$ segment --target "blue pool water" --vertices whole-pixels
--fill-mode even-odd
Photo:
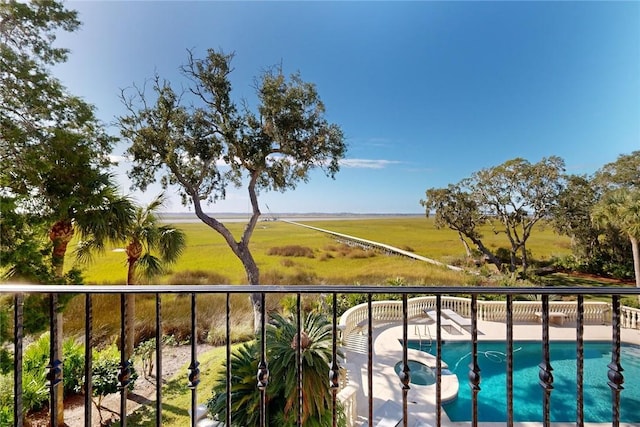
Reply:
[[[513,377],[514,421],[542,421],[543,392],[539,384],[539,364],[542,360],[542,345],[538,342],[515,342],[513,360],[514,366]],[[492,422],[506,422],[506,342],[478,342],[478,361],[481,371],[481,390],[478,395],[478,411],[479,421]],[[611,361],[611,343],[587,342],[584,351],[584,412],[585,422],[598,422],[607,423],[611,421],[611,391],[608,385],[608,365]],[[551,396],[551,422],[574,422],[576,418],[576,342],[551,342],[550,354],[554,380]],[[471,417],[471,394],[467,376],[471,359],[471,342],[445,342],[442,347],[442,356],[451,371],[458,376],[460,387],[457,399],[443,406],[451,421],[469,421]],[[621,422],[640,422],[640,346],[622,345],[621,363],[625,380],[621,394]],[[436,354],[435,344],[430,348],[423,342],[422,350],[419,342],[409,342],[409,347]]]

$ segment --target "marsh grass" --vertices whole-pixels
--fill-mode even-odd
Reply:
[[[444,284],[461,284],[464,280],[463,276],[442,275],[437,267],[428,265],[417,266],[418,263],[399,256],[389,256],[376,251],[349,246],[338,242],[328,234],[282,222],[260,222],[253,235],[251,246],[252,253],[262,273],[292,268],[308,272],[307,276],[323,283],[338,283],[347,284],[362,280],[362,269],[367,271],[366,276],[387,278],[401,276],[424,282],[432,283],[445,279]],[[432,219],[413,217],[375,219],[315,221],[309,223],[314,226],[407,249],[426,257],[442,261],[449,257],[465,258],[465,251],[456,233],[447,229],[435,229]],[[218,234],[202,223],[188,223],[178,225],[187,234],[187,247],[183,255],[170,273],[157,279],[155,283],[168,283],[172,276],[187,271],[203,271],[217,273],[221,279],[212,283],[246,284],[246,275],[241,263]],[[125,257],[123,253],[110,250],[97,257],[94,263],[84,267],[84,275],[88,283],[105,284],[124,283],[126,278]],[[534,259],[545,260],[570,254],[569,238],[557,235],[548,227],[536,227],[527,245]],[[493,249],[509,246],[505,234],[495,234],[488,226],[482,230],[487,245]],[[287,263],[283,266],[282,260],[293,255],[268,255],[271,250],[300,247],[305,255],[296,257],[295,264]],[[229,228],[238,237],[243,230],[244,223],[228,223]],[[66,265],[74,265],[70,255]]]
[[[258,223],[251,244],[252,253],[261,271],[261,284],[290,286],[320,284],[359,285],[385,284],[391,278],[401,278],[406,285],[436,286],[443,285],[483,285],[488,274],[479,277],[408,258],[345,244],[324,233],[287,223],[275,221]],[[432,219],[413,217],[376,219],[315,221],[310,225],[402,248],[426,257],[459,265],[467,262],[463,246],[454,231],[434,228]],[[222,237],[202,223],[188,223],[178,225],[187,235],[187,249],[168,274],[153,280],[157,284],[243,284],[247,282],[244,268]],[[200,295],[198,299],[199,340],[218,344],[223,336],[225,295]],[[86,282],[97,284],[123,284],[126,278],[125,255],[117,248],[110,248],[83,269]],[[94,296],[94,334],[97,342],[112,343],[119,334],[119,297],[114,295]],[[189,339],[189,298],[166,294],[163,299],[163,331],[180,341]],[[537,227],[530,239],[529,247],[534,259],[549,259],[570,253],[569,240],[556,234],[548,227]],[[136,343],[155,335],[155,303],[153,297],[138,295],[136,307]],[[251,334],[252,313],[247,296],[235,295],[232,299],[232,340],[239,340]],[[84,297],[76,297],[67,307],[65,328],[68,333],[81,333],[84,326]],[[509,246],[506,238],[486,227],[483,231],[488,246],[495,248]],[[228,223],[228,227],[237,237],[245,230],[243,223]],[[269,296],[270,308],[278,308],[280,296]],[[65,265],[73,266],[71,249]]]
[[[196,296],[196,320],[198,333],[197,342],[215,345],[226,343],[226,294],[205,294]],[[120,297],[116,295],[94,295],[93,300],[93,334],[95,346],[101,347],[119,342],[120,312]],[[190,342],[191,336],[190,310],[191,304],[190,294],[162,295],[162,323],[163,335],[169,336],[178,343]],[[231,342],[245,341],[253,336],[253,314],[248,296],[236,294],[230,296],[230,304]],[[136,344],[151,338],[155,337],[155,296],[138,294],[136,298],[135,340]],[[84,318],[85,298],[78,296],[70,302],[64,312],[65,335],[80,337],[84,332]]]

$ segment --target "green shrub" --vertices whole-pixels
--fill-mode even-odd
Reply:
[[[156,349],[156,341],[155,337],[150,339],[142,342],[135,348],[134,353],[135,357],[140,357],[143,365],[143,374],[145,377],[153,375],[153,362]]]
[[[102,350],[93,352],[93,364],[92,375],[93,395],[98,398],[97,402],[94,402],[100,411],[102,399],[107,395],[118,392],[118,372],[120,368],[120,353],[118,349],[114,344]],[[132,391],[137,378],[137,374],[132,364],[130,364],[131,375],[128,389]]]
[[[26,412],[30,412],[37,411],[45,407],[49,399],[49,389],[46,385],[46,369],[42,369],[38,371],[23,371],[23,404]]]
[[[84,377],[85,347],[72,339],[68,339],[63,344],[63,376],[64,390],[65,394],[76,394],[81,392],[84,385]]]
[[[12,352],[7,349],[3,347],[4,348],[0,348],[0,374],[5,374],[10,372],[13,368],[13,356]]]
[[[73,339],[68,339],[63,344],[63,385],[65,394],[79,393],[82,389],[83,385],[84,369],[84,346],[75,342]],[[50,337],[48,332],[42,335],[25,349],[23,361],[23,370],[26,372],[43,372],[46,376],[47,366],[50,360]]]
[[[0,375],[0,426],[6,426],[13,425],[13,391],[14,393],[13,384],[13,375],[11,374]]]
[[[26,371],[37,371],[46,367],[49,361],[50,353],[50,346],[49,333],[47,332],[42,334],[39,338],[27,346],[24,351],[23,358],[23,369]]]
[[[8,426],[13,425],[13,411],[10,406],[4,406],[0,407],[0,425],[4,426]]]

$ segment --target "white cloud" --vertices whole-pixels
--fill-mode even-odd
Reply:
[[[390,165],[394,164],[398,164],[402,162],[389,160],[379,159],[344,159],[340,161],[341,166],[348,168],[373,169],[383,169]]]

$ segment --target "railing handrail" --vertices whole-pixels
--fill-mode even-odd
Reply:
[[[419,294],[444,295],[448,294],[489,295],[521,295],[525,294],[538,295],[621,295],[640,295],[640,288],[632,287],[564,287],[560,288],[540,287],[480,287],[458,286],[403,286],[381,285],[234,285],[84,285],[53,285],[29,284],[5,282],[0,284],[0,293],[47,293],[70,294],[74,293],[91,294],[135,294],[218,293],[293,293],[310,294],[329,293],[364,294],[368,293]]]
[[[22,370],[24,336],[23,323],[24,313],[23,294],[49,294],[50,358],[47,375],[50,389],[50,402],[56,402],[61,393],[60,358],[56,343],[62,338],[57,336],[56,308],[59,294],[85,294],[85,347],[90,350],[93,337],[91,296],[101,294],[120,294],[120,364],[118,368],[118,379],[120,390],[120,420],[125,426],[127,417],[127,394],[130,369],[124,352],[127,320],[127,294],[156,295],[156,378],[162,378],[162,345],[161,294],[191,294],[191,363],[189,367],[188,386],[191,390],[191,426],[196,427],[197,401],[197,389],[199,378],[197,355],[197,313],[196,294],[227,294],[226,321],[227,378],[231,378],[230,306],[228,297],[233,294],[262,294],[260,313],[260,329],[262,334],[262,343],[266,346],[265,332],[267,320],[264,295],[269,294],[298,294],[298,311],[300,315],[300,294],[333,294],[332,368],[329,372],[332,383],[341,378],[332,374],[340,371],[338,352],[339,330],[343,339],[356,328],[371,327],[373,319],[388,322],[402,320],[406,334],[409,319],[423,314],[425,310],[448,308],[457,311],[460,315],[477,320],[504,321],[509,335],[509,326],[513,327],[514,322],[539,317],[541,321],[542,340],[548,348],[550,313],[556,308],[567,313],[567,318],[576,321],[577,349],[582,361],[583,324],[601,319],[611,323],[612,335],[612,361],[608,366],[609,386],[612,390],[612,420],[619,420],[620,392],[624,379],[620,362],[621,328],[640,329],[640,311],[620,306],[620,295],[640,295],[640,288],[630,287],[595,288],[580,287],[560,288],[506,287],[426,286],[398,286],[320,285],[290,286],[268,285],[160,285],[42,285],[19,283],[0,284],[0,295],[15,294],[14,313],[14,415],[18,427],[22,426]],[[354,307],[344,313],[339,326],[336,316],[337,294],[386,294],[403,295],[403,301],[371,301],[371,311],[368,303]],[[338,395],[338,380],[332,388],[334,414],[339,399],[352,419],[357,412],[356,397],[361,395],[354,390]],[[369,425],[373,420],[373,365],[372,334],[368,334],[367,363]],[[538,301],[513,302],[510,296],[507,301],[480,301],[481,295],[542,295],[543,305],[541,310]],[[548,353],[540,366],[541,385],[545,391],[552,388],[551,366]],[[264,346],[259,359],[256,388],[265,394],[265,387],[260,381],[269,378]],[[436,364],[436,402],[435,425],[441,426],[441,389],[442,370]],[[549,302],[549,295],[577,295],[579,308],[573,309],[573,301]],[[91,420],[91,380],[85,395],[85,420]],[[162,416],[162,388],[157,385],[155,406],[158,419]],[[583,302],[583,295],[596,295],[610,297],[612,302]],[[50,420],[53,426],[60,425],[56,420],[60,412],[51,404]],[[91,356],[85,359],[85,378],[90,378],[92,366]],[[403,345],[404,373],[408,372],[408,347]],[[477,322],[473,322],[470,332],[473,343],[478,339]],[[227,415],[231,416],[231,387],[227,387]],[[265,408],[261,403],[262,425],[266,425]],[[577,402],[578,413],[583,414],[583,405],[580,397]],[[405,421],[408,399],[403,396],[403,408]],[[302,366],[301,352],[297,353],[298,367]],[[296,381],[301,384],[302,376],[299,367]],[[479,369],[474,366],[473,376],[479,378]],[[439,331],[435,338],[438,343],[443,342]],[[545,393],[545,402],[549,402],[549,393]],[[543,413],[547,418],[550,412],[546,408]],[[409,294],[422,296],[408,299]],[[303,331],[298,325],[298,335]],[[578,382],[582,388],[581,374]],[[576,319],[575,312],[581,313]],[[475,393],[472,398],[477,401]]]

